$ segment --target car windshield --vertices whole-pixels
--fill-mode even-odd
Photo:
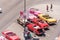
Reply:
[[[44,18],[48,19],[53,18],[48,15],[43,15]]]
[[[44,23],[44,21],[40,20],[37,21],[40,23]]]
[[[8,32],[10,33],[5,33],[10,36],[15,36],[16,34],[12,32]]]
[[[43,32],[43,30],[41,29],[36,30],[39,32]]]
[[[34,25],[36,26],[32,26],[36,29],[39,29],[41,27]]]
[[[36,27],[36,25],[32,26],[35,27]]]
[[[30,9],[33,10],[38,11],[40,9],[32,8]]]

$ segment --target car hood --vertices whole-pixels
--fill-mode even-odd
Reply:
[[[14,40],[19,39],[19,37],[17,36],[10,36],[10,38]]]
[[[55,22],[57,20],[55,19],[46,19],[50,22]]]
[[[48,26],[48,24],[46,23],[40,23],[40,26],[44,28],[46,26]]]

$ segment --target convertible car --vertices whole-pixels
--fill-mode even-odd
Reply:
[[[46,14],[38,14],[38,18],[39,18],[45,21],[49,24],[54,24],[58,21],[57,20],[53,18]]]
[[[14,33],[10,31],[3,31],[2,33],[5,37],[6,38],[9,40],[20,40],[20,38]]]
[[[29,13],[32,14],[36,16],[41,13],[42,13],[39,9],[31,8],[30,7]]]
[[[30,23],[26,24],[26,25],[30,31],[34,32],[36,35],[40,35],[44,34],[44,32],[38,25],[31,23]]]
[[[29,18],[28,21],[32,22],[30,23],[35,23],[36,24],[43,29],[49,28],[49,25],[44,21],[38,18],[31,18],[33,19]]]

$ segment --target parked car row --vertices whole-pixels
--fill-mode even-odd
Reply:
[[[47,14],[44,14],[40,12],[39,14],[39,12],[37,13],[36,11],[32,11],[36,9],[33,8],[29,10],[29,14],[30,13],[34,15],[40,19],[45,21],[49,24],[54,24],[58,21],[57,20],[51,17]]]
[[[45,14],[42,13],[42,12],[39,12],[39,10],[37,9],[32,8],[29,10],[29,14],[33,14],[33,15],[29,16],[29,18],[25,19],[25,22],[23,21],[24,19],[21,20],[20,18],[17,19],[17,21],[21,25],[24,26],[24,27],[27,26],[27,27],[30,31],[34,32],[35,34],[37,34],[37,35],[45,34],[45,31],[46,29],[49,29],[49,26],[50,24],[56,24],[57,20],[49,16],[49,15]],[[24,25],[26,25],[24,26]],[[45,35],[44,36],[45,36]]]
[[[29,16],[29,18],[26,19],[21,19],[20,17],[17,19],[17,21],[21,26],[26,27],[28,28],[28,30],[32,31],[34,33],[39,36],[39,35],[42,35],[45,36],[45,31],[46,31],[46,29],[49,29],[49,26],[50,24],[56,24],[57,20],[49,16],[50,15],[44,14],[37,9],[32,8],[29,10],[29,14],[33,14],[34,16],[31,15],[31,16]],[[0,37],[1,40],[3,40],[3,39],[5,40],[4,37],[9,40],[22,40],[14,32],[7,30],[2,32],[3,35],[4,35],[4,37]],[[2,38],[2,39],[1,39]]]

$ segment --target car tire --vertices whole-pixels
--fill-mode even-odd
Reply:
[[[49,24],[47,21],[45,22]]]
[[[44,34],[41,36],[45,37],[47,35]]]

